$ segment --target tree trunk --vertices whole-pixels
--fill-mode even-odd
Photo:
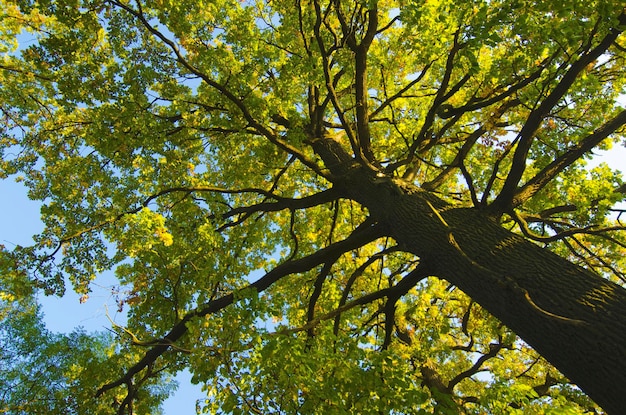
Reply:
[[[609,414],[621,414],[626,410],[626,290],[503,228],[483,212],[476,209],[453,207],[434,196],[413,186],[386,178],[379,178],[361,168],[342,171],[342,179],[336,183],[348,196],[369,209],[370,213],[405,250],[419,256],[440,277],[457,286],[511,329],[585,392]]]

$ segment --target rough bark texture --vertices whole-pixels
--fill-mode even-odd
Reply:
[[[434,270],[436,275],[454,284],[489,311],[533,347],[610,414],[622,414],[626,404],[626,290],[504,229],[483,212],[475,209],[453,207],[429,193],[389,178],[379,177],[365,169],[357,168],[352,165],[352,169],[337,182],[348,196],[366,206],[371,214],[406,251],[416,254]]]

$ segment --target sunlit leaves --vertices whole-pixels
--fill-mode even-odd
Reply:
[[[170,349],[133,374],[141,389],[129,391],[138,412],[148,412],[168,390],[158,387],[159,377],[187,365],[208,391],[205,412],[244,413],[427,413],[546,413],[551,409],[580,413],[592,405],[526,345],[460,291],[442,280],[424,279],[403,291],[395,291],[425,260],[405,253],[388,237],[318,258],[304,272],[287,272],[261,292],[247,286],[274,271],[312,257],[370,224],[367,209],[350,200],[344,187],[331,185],[334,166],[313,151],[315,140],[331,137],[351,152],[368,151],[377,180],[391,177],[435,191],[456,207],[489,208],[510,173],[518,147],[528,144],[519,185],[527,183],[616,115],[625,84],[624,41],[621,36],[578,74],[568,89],[523,138],[519,132],[580,57],[614,31],[622,5],[614,1],[402,1],[332,2],[303,1],[151,1],[2,2],[0,25],[0,103],[5,129],[0,137],[2,178],[19,172],[33,199],[41,200],[45,230],[35,238],[36,246],[2,253],[2,302],[31,296],[32,286],[61,294],[66,277],[84,297],[99,274],[114,269],[119,309],[128,311],[128,325],[112,328],[118,337],[92,355],[81,348],[64,376],[79,383],[108,356],[108,368],[80,388],[83,394],[118,378],[149,350]],[[502,212],[502,225],[616,281],[623,273],[625,243],[621,225],[608,216],[623,197],[621,175],[605,166],[588,169],[578,159],[526,200]],[[124,398],[122,383],[103,393],[118,409]],[[619,128],[598,146],[607,148],[624,134]],[[174,329],[184,332],[172,342],[166,336]],[[375,11],[378,26],[367,32]]]

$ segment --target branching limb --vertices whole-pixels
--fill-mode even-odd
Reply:
[[[497,180],[499,179],[498,174],[500,166],[502,162],[509,154],[513,147],[514,143],[511,143],[511,145],[507,146],[504,150],[498,157],[495,161],[492,170],[490,177],[486,185],[481,199],[480,204],[484,206],[488,203],[490,193]]]
[[[623,282],[626,282],[626,274],[609,263],[603,258],[593,251],[576,237],[572,235],[571,239],[589,256],[587,257],[577,252],[576,252],[575,248],[569,245],[570,250],[579,256],[587,265],[593,269],[602,268],[609,271],[619,279]],[[599,263],[594,263],[589,259],[592,258]]]
[[[472,307],[475,302],[471,301],[470,302],[462,318],[461,323],[461,330],[469,339],[469,343],[466,345],[460,345],[451,347],[454,350],[460,350],[468,352],[471,352],[475,342],[472,333],[468,329],[469,319],[470,321]]]
[[[487,128],[486,129],[483,124],[468,136],[468,137],[463,140],[463,144],[461,148],[450,165],[434,179],[430,182],[425,183],[421,186],[426,190],[433,190],[440,186],[444,181],[454,173],[455,169],[460,167],[478,139],[487,132]],[[491,122],[496,123],[502,116],[508,110],[519,105],[519,100],[515,99],[501,103],[499,107],[494,110],[490,120]],[[495,180],[495,176],[492,176],[492,179],[487,186],[485,193],[489,193],[490,189],[493,184],[493,180]],[[494,174],[498,169],[494,168]],[[481,200],[480,204],[484,203],[484,200]],[[498,161],[496,165],[497,166],[500,161]],[[461,115],[462,113],[456,115]]]
[[[369,115],[370,119],[375,118],[378,114],[395,101],[400,98],[410,89],[422,80],[434,62],[435,61],[430,61],[424,68],[416,78],[411,81],[406,85],[390,97],[389,97],[383,102]]]
[[[415,269],[408,274],[399,282],[395,286],[382,289],[360,297],[341,306],[326,314],[319,316],[308,322],[304,325],[296,328],[282,330],[277,334],[290,334],[309,330],[315,327],[321,322],[334,318],[347,311],[357,306],[367,304],[382,298],[398,298],[405,294],[421,280],[429,276],[430,271],[424,265],[419,265]]]
[[[338,199],[340,195],[336,189],[328,189],[316,194],[297,199],[285,198],[263,189],[257,188],[228,189],[219,187],[209,186],[181,187],[183,186],[164,189],[146,198],[136,207],[118,214],[109,220],[98,223],[65,236],[58,241],[55,249],[39,261],[42,263],[50,260],[55,257],[65,244],[69,243],[73,240],[89,233],[99,231],[129,215],[136,214],[155,200],[165,195],[182,192],[187,194],[208,192],[212,193],[233,194],[255,193],[276,200],[275,202],[263,202],[253,205],[234,208],[220,216],[225,219],[242,214],[249,216],[257,212],[273,212],[288,209],[295,210],[308,208],[331,202]]]
[[[339,301],[338,308],[340,308],[345,305],[350,294],[352,286],[359,277],[362,276],[366,269],[370,267],[374,262],[382,260],[385,255],[399,250],[399,246],[393,246],[395,247],[388,248],[369,257],[363,264],[353,271],[345,285],[342,295]],[[334,334],[337,335],[339,331],[340,319],[340,314],[338,314],[334,322]]]
[[[397,298],[388,298],[384,306],[383,311],[385,317],[384,324],[384,339],[382,344],[381,349],[384,350],[388,349],[389,345],[391,344],[395,326],[395,317]]]
[[[313,321],[315,317],[315,307],[318,300],[322,292],[323,284],[330,272],[334,263],[340,258],[337,256],[329,259],[324,265],[318,275],[313,285],[313,291],[310,297],[309,302],[307,313],[307,322]],[[310,339],[315,335],[313,328],[310,328],[307,332]]]
[[[370,117],[368,107],[367,60],[368,52],[377,31],[378,21],[378,10],[374,1],[372,8],[367,11],[368,26],[365,34],[360,44],[353,48],[355,55],[355,88],[356,110],[357,133],[360,151],[359,157],[363,157],[370,163],[377,164],[371,148],[371,139],[369,125],[369,121]]]
[[[337,224],[340,209],[340,205],[339,200],[334,200],[332,206],[333,204],[332,210],[333,208],[333,215],[330,228],[329,230],[327,242],[329,245],[332,244],[333,239],[333,235],[335,231]]]
[[[509,85],[507,84],[504,92],[491,97],[474,98],[470,99],[468,103],[459,107],[446,107],[445,110],[439,112],[439,116],[444,119],[450,118],[468,112],[479,110],[505,100],[537,79],[538,79],[545,69],[553,60],[556,56],[556,54],[547,58],[541,63],[539,68],[529,76]],[[520,103],[519,99],[515,98],[510,101],[515,103],[516,105]]]
[[[393,164],[389,169],[394,170],[403,165],[410,164],[416,156],[417,149],[423,144],[432,128],[436,115],[441,105],[448,98],[466,82],[469,78],[466,76],[449,90],[448,89],[455,63],[456,56],[463,46],[459,41],[460,30],[457,30],[454,35],[454,39],[452,47],[447,57],[444,74],[432,104],[427,113],[420,131],[411,145],[409,149],[406,159]]]
[[[340,103],[331,72],[330,55],[327,49],[321,32],[321,28],[325,17],[322,12],[321,7],[318,0],[314,0],[314,4],[316,19],[314,26],[314,35],[321,54],[326,85],[327,92],[331,102],[346,134],[351,144],[352,149],[355,155],[359,153],[357,141],[355,134],[350,124]]]
[[[131,344],[138,346],[147,347],[152,347],[162,345],[166,345],[161,343],[159,339],[155,340],[143,341],[139,339],[136,335],[127,328],[118,324],[113,321],[108,312],[108,309],[105,304],[105,309],[107,318],[112,327],[117,329],[125,333],[129,336],[131,340]],[[190,353],[191,351],[178,346],[173,343],[169,343],[171,344],[166,344],[176,351],[186,353]],[[116,334],[120,334],[119,333],[113,330]]]
[[[511,207],[517,207],[532,197],[566,168],[572,164],[586,153],[590,151],[610,135],[626,124],[626,110],[622,110],[619,114],[569,149],[562,155],[549,164],[536,175],[517,190],[511,201]]]
[[[583,227],[572,227],[566,230],[559,230],[555,235],[547,236],[536,235],[529,227],[527,221],[516,210],[511,210],[510,213],[524,235],[530,239],[540,242],[549,243],[579,234],[598,235],[602,236],[602,234],[613,231],[621,231],[626,230],[626,227],[622,226],[602,227],[598,225],[591,225]]]
[[[255,289],[258,293],[263,291],[282,278],[288,275],[305,272],[322,263],[326,262],[330,258],[360,247],[382,236],[384,231],[370,221],[366,221],[354,230],[350,236],[339,242],[335,243],[312,254],[302,258],[285,262],[277,266],[255,282],[247,286],[244,290]],[[232,304],[235,300],[235,293],[230,293],[200,306],[187,314],[170,330],[168,334],[158,341],[158,345],[151,348],[140,361],[127,370],[125,374],[117,380],[102,386],[96,393],[96,397],[100,396],[106,392],[131,381],[140,372],[152,364],[172,346],[177,341],[184,336],[187,331],[187,323],[194,319],[212,314]]]
[[[476,190],[474,184],[473,179],[470,174],[467,170],[462,160],[459,166],[459,168],[467,184],[474,207],[479,207],[480,203],[477,196]]]
[[[292,210],[291,212],[289,231],[290,236],[293,243],[293,246],[290,254],[287,259],[288,261],[293,259],[298,254],[299,248],[299,240],[294,230],[295,222],[295,217],[296,213]]]
[[[597,46],[580,55],[579,59],[572,63],[569,68],[558,83],[547,96],[529,115],[517,138],[517,147],[513,155],[511,168],[500,193],[490,207],[494,213],[502,213],[509,209],[516,194],[518,185],[526,168],[526,160],[537,130],[544,119],[570,89],[580,73],[591,63],[600,57],[615,41],[623,29],[612,29],[601,41]],[[626,14],[622,13],[619,18],[622,28],[626,23]]]
[[[309,44],[309,39],[307,39],[307,35],[305,34],[303,9],[302,7],[301,0],[296,0],[296,6],[298,13],[298,24],[299,34],[301,38],[306,52],[309,57],[313,55]]]
[[[245,214],[257,212],[273,212],[286,209],[295,210],[304,209],[332,202],[338,199],[340,194],[334,187],[315,194],[296,199],[271,196],[277,200],[274,202],[263,202],[249,206],[244,206],[232,209],[223,215],[223,218],[229,218],[241,214]]]
[[[460,383],[461,381],[474,375],[479,372],[483,364],[488,360],[495,357],[502,349],[506,348],[510,348],[513,346],[499,342],[497,343],[493,343],[489,345],[489,351],[481,355],[470,368],[460,373],[453,378],[449,381],[447,386],[450,391],[452,391],[456,385]]]
[[[215,80],[207,74],[197,68],[188,60],[175,42],[170,39],[162,32],[153,26],[146,17],[143,12],[140,1],[136,0],[137,8],[136,10],[129,6],[116,0],[110,0],[111,4],[124,10],[133,16],[154,36],[168,47],[173,53],[177,61],[188,71],[201,79],[208,85],[213,88],[237,107],[243,117],[252,128],[282,150],[296,157],[305,165],[322,177],[326,177],[325,173],[321,170],[317,164],[298,149],[290,144],[284,141],[276,134],[257,120],[252,114],[242,98],[238,97],[228,88]]]
[[[480,127],[467,137],[464,141],[455,158],[449,166],[431,181],[423,183],[421,187],[425,190],[430,191],[435,190],[444,183],[446,179],[453,175],[456,168],[459,168],[463,161],[477,141],[486,131],[483,127]]]

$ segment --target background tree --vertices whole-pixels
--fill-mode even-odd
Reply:
[[[110,333],[88,333],[79,328],[68,334],[53,334],[43,326],[41,309],[35,302],[22,274],[6,266],[10,259],[3,249],[0,253],[0,282],[2,288],[0,302],[0,406],[1,414],[41,414],[45,413],[60,414],[104,413],[111,409],[111,401],[123,401],[124,393],[112,394],[109,401],[93,400],[93,390],[116,374],[117,368],[124,356],[119,353]],[[136,406],[143,412],[161,402],[176,384],[162,375],[154,378],[147,387],[150,393]]]
[[[86,300],[97,275],[113,268],[120,284],[119,306],[128,312],[128,327],[114,327],[106,371],[97,376],[95,412],[144,413],[158,405],[160,395],[153,385],[186,366],[208,391],[202,410],[219,413],[536,413],[599,410],[568,378],[609,414],[626,408],[626,297],[624,267],[626,235],[615,203],[624,198],[621,175],[605,166],[584,168],[593,148],[608,148],[623,136],[626,113],[616,101],[625,90],[626,14],[619,1],[552,2],[510,1],[231,1],[2,1],[1,46],[2,175],[16,175],[30,187],[30,197],[42,201],[45,229],[32,247],[18,247],[6,255],[6,271],[24,286],[62,294],[66,277]],[[75,349],[77,364],[87,371],[73,376],[79,380],[95,373],[83,349]],[[19,48],[15,40],[28,31],[37,41]],[[14,279],[4,278],[3,296],[11,295]]]

